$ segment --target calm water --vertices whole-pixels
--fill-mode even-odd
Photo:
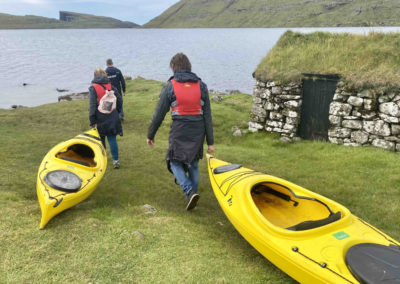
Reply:
[[[58,93],[55,88],[68,89],[68,93],[86,91],[91,81],[94,68],[104,67],[106,58],[113,58],[115,65],[122,70],[124,75],[137,76],[164,81],[168,79],[171,74],[169,67],[170,58],[177,52],[185,52],[192,62],[193,71],[200,76],[210,89],[221,91],[237,89],[251,94],[254,81],[251,75],[261,60],[274,45],[279,38],[287,29],[120,29],[108,29],[106,30],[0,30],[0,108],[8,108],[14,104],[34,106],[57,101],[58,96],[66,93]],[[399,32],[400,27],[388,28],[300,28],[291,30],[306,32],[320,30],[338,32],[367,33],[371,31]]]

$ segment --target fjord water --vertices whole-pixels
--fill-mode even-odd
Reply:
[[[9,108],[14,104],[28,106],[34,106],[57,101],[58,96],[68,93],[87,91],[96,67],[105,67],[106,58],[112,58],[116,66],[122,70],[123,74],[134,77],[139,76],[150,79],[165,81],[172,75],[169,66],[170,58],[177,52],[186,52],[192,63],[193,69],[208,85],[209,89],[220,91],[231,90],[239,90],[246,93],[251,93],[255,81],[251,75],[261,60],[275,44],[287,28],[277,29],[111,29],[67,30],[0,30],[0,108]],[[336,32],[367,33],[373,31],[395,32],[400,30],[400,26],[386,28],[296,28],[290,30],[305,32],[320,30]],[[58,93],[56,88],[69,90],[65,93]]]

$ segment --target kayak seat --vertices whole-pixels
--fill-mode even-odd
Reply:
[[[80,164],[85,166],[90,167],[90,164],[84,161],[77,160],[66,156],[60,156],[59,158],[63,160],[69,161],[75,163]]]
[[[356,279],[362,283],[400,283],[400,247],[393,245],[388,246],[372,243],[362,243],[353,246],[348,249],[345,257],[347,266]]]
[[[89,146],[81,144],[76,144],[69,146],[67,150],[57,153],[56,156],[57,158],[78,164],[88,167],[95,167],[96,163],[94,159],[95,155],[93,151]]]
[[[305,221],[293,226],[286,228],[286,229],[294,231],[300,231],[307,230],[323,226],[329,224],[338,220],[340,220],[341,216],[341,212],[339,211],[335,213],[326,218],[318,220]]]
[[[221,166],[214,169],[214,174],[219,174],[227,172],[238,169],[243,166],[240,164],[229,164],[227,165]]]
[[[272,182],[260,182],[262,183],[255,184],[251,190],[252,199],[262,215],[266,219],[273,224],[283,229],[294,231],[302,231],[316,228],[324,226],[341,219],[343,214],[340,210],[336,212],[331,209],[328,204],[311,196],[304,196],[298,195],[291,189],[284,185]]]

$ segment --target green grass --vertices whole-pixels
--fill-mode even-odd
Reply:
[[[293,0],[217,0],[210,1],[196,0],[181,0],[145,25],[150,28],[207,28],[250,27],[325,27],[348,26],[400,26],[398,14],[399,9],[398,0],[361,0],[343,1],[321,0],[315,1]]]
[[[288,30],[279,40],[273,48],[260,63],[255,72],[256,77],[262,80],[273,80],[282,81],[299,80],[303,73],[340,74],[342,78],[359,86],[372,85],[379,85],[388,87],[399,86],[400,78],[400,33],[371,33],[368,35],[359,35],[344,33],[339,34],[335,33],[317,32],[309,34],[296,33]]]
[[[192,212],[185,212],[185,197],[165,167],[164,159],[170,122],[169,116],[157,133],[155,146],[152,150],[145,144],[147,129],[163,83],[137,79],[129,82],[125,104],[124,136],[119,138],[121,170],[113,170],[110,166],[95,192],[84,202],[62,213],[51,220],[44,230],[39,230],[40,212],[35,186],[38,167],[46,152],[56,144],[88,129],[87,101],[65,102],[18,110],[0,110],[0,130],[2,138],[0,157],[0,283],[48,283],[53,282],[96,283],[295,283],[290,278],[265,259],[244,240],[225,217],[214,196],[208,178],[204,159],[200,164],[200,199],[198,207]],[[246,134],[242,137],[232,137],[231,127],[236,124],[244,129],[250,113],[252,98],[247,95],[229,95],[221,102],[212,102],[217,157],[235,163],[241,163],[247,167],[284,178],[331,198],[348,207],[351,211],[395,238],[400,240],[399,193],[400,180],[398,173],[400,162],[397,154],[373,148],[352,148],[320,142],[303,141],[293,144],[282,144],[276,136],[263,133]],[[145,215],[141,207],[148,203],[158,209],[155,215]],[[137,231],[145,235],[144,240],[135,235]]]

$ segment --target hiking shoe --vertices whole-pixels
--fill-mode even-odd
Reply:
[[[113,160],[113,165],[114,169],[119,169],[120,167],[120,161],[118,160]]]
[[[189,211],[195,208],[200,197],[201,196],[192,190],[190,190],[188,195],[187,196],[187,203],[186,210]]]

